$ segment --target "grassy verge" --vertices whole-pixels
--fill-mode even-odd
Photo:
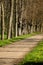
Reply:
[[[27,54],[23,60],[19,65],[28,65],[28,64],[25,63],[30,63],[29,65],[35,65],[33,64],[32,63],[33,62],[34,64],[34,62],[37,63],[43,62],[43,40],[40,42],[39,42],[38,46],[34,48],[34,50]]]
[[[41,34],[39,32],[35,32],[37,33],[28,34],[16,37],[13,38],[8,40],[9,39],[5,40],[0,40],[0,47],[1,47],[7,44],[10,44],[17,41],[22,40],[29,37],[33,36],[37,34]]]

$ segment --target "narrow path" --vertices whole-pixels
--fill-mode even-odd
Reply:
[[[6,46],[2,47],[0,47],[0,65],[17,65],[18,62],[24,57],[26,53],[31,51],[38,43],[43,37],[43,35],[41,34],[39,35],[33,36],[24,40],[19,41]]]

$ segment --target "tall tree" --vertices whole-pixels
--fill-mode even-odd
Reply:
[[[2,1],[1,6],[1,38],[3,41],[4,37],[4,5]]]
[[[11,0],[11,12],[9,24],[8,35],[8,39],[10,39],[11,35],[11,29],[13,18],[13,14],[14,4],[14,0]]]
[[[18,4],[19,0],[16,0],[16,38],[18,35]]]

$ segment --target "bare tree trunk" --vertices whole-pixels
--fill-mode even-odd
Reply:
[[[14,36],[14,27],[12,22],[11,31],[11,38],[15,37]]]
[[[20,3],[20,12],[21,10],[20,17],[19,21],[20,23],[19,34],[20,35],[22,35],[22,21],[24,14],[24,0],[20,0],[19,5]]]
[[[18,1],[20,0],[16,0],[16,38],[18,35]]]
[[[11,35],[11,27],[13,19],[13,12],[14,4],[14,0],[12,0],[11,4],[12,2],[11,11],[10,19],[9,26],[8,35],[8,39],[10,39]]]
[[[1,11],[1,39],[4,40],[4,6],[2,2],[1,7],[2,10]]]
[[[0,34],[1,32],[1,3],[0,5]]]
[[[17,26],[18,28],[17,24],[18,24],[16,21],[16,37],[18,36],[17,33],[18,35],[17,31]],[[17,22],[17,19],[16,20]]]

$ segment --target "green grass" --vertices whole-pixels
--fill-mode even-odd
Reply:
[[[4,33],[4,39],[8,38],[7,37],[6,33],[5,35]],[[1,39],[1,33],[0,35],[0,41]]]
[[[38,47],[37,45],[33,50],[34,51],[32,51],[25,56],[23,60],[19,65],[24,65],[24,63],[31,62],[29,63],[34,62],[36,63],[43,62],[43,39],[40,43],[39,41]],[[32,65],[31,63],[30,65]]]
[[[8,40],[9,39],[1,40],[0,41],[0,47],[1,47],[5,45],[10,44],[17,41],[22,40],[29,37],[33,36],[37,34],[41,34],[39,32],[35,32],[37,33],[28,34],[16,37],[13,38]],[[5,37],[6,39],[6,34]]]

